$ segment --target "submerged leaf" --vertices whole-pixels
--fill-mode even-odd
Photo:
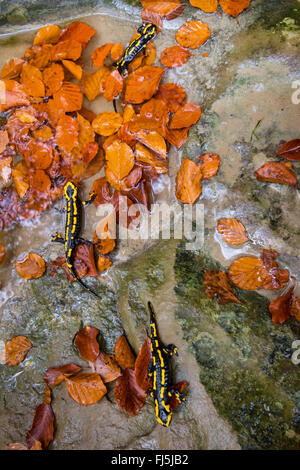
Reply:
[[[179,201],[185,203],[193,204],[197,200],[200,195],[202,191],[202,186],[201,182],[202,178],[202,173],[200,168],[191,160],[183,157],[180,169],[177,174],[176,181],[176,196]]]
[[[170,68],[174,68],[179,67],[186,63],[190,56],[191,56],[190,52],[186,49],[180,46],[174,46],[167,48],[161,53],[160,62],[164,65]]]
[[[220,0],[220,5],[224,11],[226,13],[236,18],[242,11],[249,7],[251,0]]]
[[[45,261],[38,255],[34,253],[29,253],[23,259],[15,261],[15,268],[19,275],[25,279],[29,280],[30,279],[38,279],[44,274],[45,270]]]
[[[179,44],[183,47],[194,49],[199,47],[203,44],[209,39],[211,35],[210,30],[206,23],[198,21],[188,21],[182,25],[179,29],[176,34],[176,39]]]
[[[181,107],[177,109],[170,124],[170,129],[183,129],[181,128],[189,127],[194,124],[200,119],[201,115],[201,110],[200,106],[194,103],[186,103]]]
[[[224,218],[218,220],[218,231],[221,235],[224,241],[232,245],[238,245],[246,243],[249,239],[245,228],[243,224],[238,220],[234,218]]]
[[[218,295],[220,305],[225,305],[229,303],[241,303],[237,297],[234,294],[233,290],[231,286],[226,272],[220,271],[205,271],[204,276],[204,280],[205,292],[207,296],[212,299]]]
[[[156,92],[158,88],[161,79],[164,73],[164,69],[160,67],[149,66],[147,65],[140,68],[134,72],[129,75],[126,83],[125,96],[125,102],[135,104],[139,104],[145,101],[150,99]]]
[[[24,336],[17,336],[12,338],[5,343],[5,364],[9,366],[15,366],[22,362],[31,348],[32,348],[32,344],[29,339]]]

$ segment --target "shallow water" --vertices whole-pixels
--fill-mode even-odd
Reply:
[[[205,241],[202,253],[227,268],[234,259],[244,254],[257,255],[261,248],[270,246],[281,252],[280,263],[299,278],[300,262],[299,192],[294,188],[257,183],[252,172],[274,155],[280,142],[298,137],[300,108],[291,103],[291,84],[297,77],[299,66],[295,37],[282,41],[281,36],[255,23],[260,18],[262,2],[255,2],[256,7],[241,15],[238,23],[226,16],[206,15],[198,10],[186,8],[185,16],[170,22],[155,40],[158,58],[163,49],[174,44],[174,33],[190,14],[207,22],[213,32],[213,38],[197,51],[183,67],[165,72],[164,82],[174,81],[185,88],[189,100],[200,104],[204,112],[200,122],[191,129],[188,141],[180,152],[172,148],[169,155],[170,163],[169,176],[162,176],[154,187],[155,201],[175,202],[174,181],[182,156],[193,158],[206,151],[220,153],[221,166],[217,176],[204,183],[201,199],[205,210]],[[175,379],[190,382],[187,406],[175,414],[173,427],[169,430],[143,424],[151,410],[151,404],[147,404],[136,431],[134,421],[110,406],[108,401],[102,400],[96,408],[109,416],[101,435],[95,434],[90,442],[76,434],[82,424],[88,436],[95,428],[89,422],[93,416],[93,409],[82,409],[71,402],[62,390],[55,391],[58,429],[52,448],[173,448],[235,449],[251,445],[240,441],[235,422],[219,407],[214,393],[200,383],[199,374],[203,369],[194,346],[207,330],[217,343],[229,345],[231,340],[223,330],[206,319],[200,297],[198,303],[201,313],[197,330],[189,334],[188,319],[182,320],[181,311],[185,311],[184,303],[173,290],[177,282],[173,267],[178,255],[177,243],[120,242],[114,257],[113,267],[99,279],[102,285],[107,289],[118,309],[112,313],[115,331],[102,322],[109,345],[120,329],[120,320],[136,352],[143,341],[143,329],[146,325],[144,306],[150,298],[157,308],[160,334],[164,342],[178,344],[181,356],[173,362]],[[13,390],[17,401],[20,385],[19,376],[27,367],[27,397],[30,393],[32,375],[38,381],[43,372],[40,368],[60,364],[63,358],[72,358],[73,351],[62,352],[57,328],[64,327],[71,338],[80,320],[97,322],[97,310],[100,306],[84,296],[76,286],[69,287],[60,277],[50,287],[49,280],[24,282],[16,273],[12,265],[18,257],[29,251],[39,252],[48,262],[61,254],[61,246],[49,243],[51,233],[61,230],[63,223],[60,216],[52,209],[22,227],[16,226],[0,234],[0,240],[7,248],[6,261],[0,268],[2,318],[3,326],[0,339],[7,340],[9,311],[16,320],[16,327],[10,324],[10,336],[32,331],[22,324],[22,312],[12,301],[18,295],[20,309],[36,284],[44,296],[50,295],[48,321],[42,312],[43,330],[53,349],[41,353],[41,363],[27,358],[16,373],[8,375],[7,390]],[[139,18],[130,16],[136,9],[122,4],[122,11],[106,5],[81,18],[98,31],[84,53],[87,64],[93,49],[107,42],[129,42]],[[229,247],[216,232],[216,222],[220,217],[237,217],[244,222],[252,242],[237,248]],[[2,39],[0,66],[11,56],[22,56],[36,33],[32,30]],[[3,414],[12,442],[22,438],[11,410],[15,407],[12,401]],[[92,206],[86,212],[85,238],[91,237],[98,219]],[[43,306],[38,304],[32,315],[31,325],[40,348],[48,348],[39,337],[40,319],[37,312]],[[83,104],[96,112],[112,109],[112,105],[100,97],[93,102]],[[64,423],[60,414],[66,402],[75,424],[73,433]],[[71,317],[65,312],[63,295],[59,291],[59,281],[74,307]],[[83,198],[87,195],[93,181],[103,172],[84,183]],[[259,138],[251,141],[251,133],[260,119],[263,125],[257,131]],[[29,424],[32,413],[21,407]],[[278,293],[261,292],[265,296],[276,297]],[[235,353],[233,349],[226,360],[233,361]],[[191,305],[189,309],[193,318],[197,308]],[[253,341],[249,327],[244,336]],[[8,441],[5,431],[1,436],[4,445]],[[252,446],[264,447],[263,439]],[[274,203],[281,215],[275,218]],[[296,162],[295,170],[300,175],[300,167]],[[254,23],[254,32],[247,29]],[[211,303],[212,317],[216,317]],[[249,358],[251,366],[256,360]],[[31,398],[30,407],[35,408]]]

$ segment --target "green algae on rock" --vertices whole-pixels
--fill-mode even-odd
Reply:
[[[177,249],[175,268],[177,284],[175,288],[179,304],[175,315],[183,328],[184,336],[200,366],[200,380],[205,386],[217,409],[231,424],[238,433],[240,445],[245,449],[299,449],[298,439],[300,414],[299,391],[300,385],[298,368],[291,362],[292,344],[299,334],[300,328],[295,319],[290,320],[280,327],[273,325],[268,310],[268,301],[258,294],[238,290],[238,297],[243,303],[220,306],[216,300],[211,300],[206,297],[203,282],[204,270],[220,269],[220,265],[204,254],[185,251],[182,246]]]

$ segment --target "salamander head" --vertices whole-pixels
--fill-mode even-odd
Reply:
[[[178,356],[178,348],[173,344],[169,344],[165,349],[168,354],[170,357],[174,355]]]
[[[71,182],[69,182],[65,185],[64,190],[64,194],[66,199],[69,200],[77,196],[77,187]]]
[[[146,24],[147,23],[143,23],[137,30],[138,33],[142,35],[144,35],[148,34],[148,36],[154,36],[156,33],[157,28],[156,27],[154,24],[150,23]]]

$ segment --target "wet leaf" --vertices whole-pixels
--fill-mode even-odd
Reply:
[[[109,185],[104,177],[98,179],[93,182],[92,191],[92,192],[96,194],[96,196],[94,200],[94,204],[97,208],[100,204],[104,204],[110,201],[111,196],[110,195]]]
[[[110,238],[108,231],[107,234],[107,238],[99,239],[97,236],[97,234],[95,230],[94,238],[94,242],[97,249],[101,255],[105,255],[109,253],[114,250],[116,244],[114,239],[112,238]]]
[[[64,82],[62,86],[58,92],[53,95],[54,99],[54,103],[57,108],[63,110],[61,111],[70,112],[80,110],[82,103],[82,94],[80,88],[76,85],[71,82]]]
[[[147,65],[140,68],[134,72],[129,75],[126,83],[125,96],[125,102],[135,104],[139,104],[145,101],[150,99],[156,92],[158,88],[161,79],[164,73],[164,69],[160,67],[148,66]]]
[[[172,83],[166,83],[161,85],[160,86],[156,98],[164,101],[167,105],[170,113],[175,113],[179,107],[180,107],[185,103],[186,99],[186,94],[183,88],[179,85]]]
[[[6,250],[3,244],[0,243],[0,266],[3,262],[5,257]]]
[[[126,368],[131,368],[133,369],[135,365],[135,355],[134,355],[125,335],[126,334],[122,334],[117,340],[115,344],[115,358],[117,362],[121,367]]]
[[[145,403],[146,399],[146,393],[138,385],[135,378],[135,374],[133,369],[125,369],[121,377],[118,378],[116,384],[114,392],[115,399],[118,406],[124,410],[131,415],[136,416],[142,407]]]
[[[44,84],[42,80],[42,74],[40,70],[36,67],[32,65],[28,64],[24,64],[22,68],[21,77],[21,82],[23,83],[25,92],[29,95],[35,97],[45,97],[45,89]]]
[[[92,125],[95,132],[100,135],[105,136],[109,136],[117,132],[121,126],[123,121],[122,117],[119,113],[106,111],[97,115],[97,117],[93,120]]]
[[[289,160],[298,161],[300,160],[300,139],[294,139],[283,144],[278,151],[278,155],[280,155],[285,158]]]
[[[104,383],[108,383],[113,381],[117,379],[121,374],[121,370],[114,356],[103,352],[100,352],[99,356],[98,356],[93,364],[91,364],[93,371],[99,374]]]
[[[101,378],[98,373],[82,373],[75,376],[69,378],[65,378],[66,387],[69,395],[74,401],[83,406],[92,405],[98,402],[107,392],[107,390]]]
[[[170,124],[170,129],[183,129],[181,128],[189,127],[194,124],[200,119],[201,115],[201,110],[200,106],[194,103],[186,103],[181,107],[177,109]]]
[[[182,13],[184,9],[184,5],[178,0],[174,0],[170,1],[166,0],[159,1],[149,0],[140,0],[145,10],[148,10],[158,14],[163,18],[169,20],[173,19],[177,17]]]
[[[297,178],[295,173],[293,171],[291,162],[268,162],[254,172],[256,177],[259,181],[264,181],[282,184],[288,184],[286,185],[296,186],[297,182]]]
[[[249,239],[245,228],[243,224],[238,220],[234,218],[223,218],[218,220],[218,231],[221,235],[224,241],[232,245],[240,245],[246,243]]]
[[[56,140],[60,148],[67,152],[71,152],[74,147],[78,144],[78,137],[79,129],[78,122],[69,115],[64,114],[60,118],[57,125],[56,130]]]
[[[272,320],[274,324],[281,324],[285,322],[289,318],[292,316],[291,309],[294,296],[293,297],[294,287],[292,287],[286,294],[279,297],[273,301],[269,305],[269,310],[272,316]]]
[[[154,152],[148,149],[143,145],[138,142],[136,145],[135,152],[136,161],[148,164],[155,169],[158,174],[167,173],[168,171],[168,162],[166,159],[162,159],[157,156]]]
[[[66,29],[64,29],[60,37],[60,41],[70,40],[75,40],[81,43],[83,49],[85,49],[88,43],[92,37],[96,34],[96,30],[86,23],[82,22],[75,21],[68,25]]]
[[[104,87],[103,87],[106,76],[110,74],[110,70],[104,66],[99,69],[92,74],[85,73],[82,80],[83,84],[83,89],[84,93],[88,99],[90,101],[94,100],[97,96],[104,92]]]
[[[202,191],[202,186],[201,182],[202,178],[202,173],[197,164],[187,158],[183,158],[180,169],[177,174],[176,181],[176,196],[179,201],[185,203],[193,204],[197,200],[200,195]]]
[[[135,366],[135,375],[136,381],[138,385],[142,390],[146,391],[152,389],[152,383],[148,375],[148,369],[150,362],[152,358],[151,347],[151,343],[150,339],[147,334],[145,341],[142,346],[136,359]]]
[[[64,66],[76,79],[80,81],[81,80],[83,71],[81,66],[70,60],[62,60],[62,62]]]
[[[82,157],[83,161],[87,164],[91,162],[96,156],[98,154],[99,146],[97,142],[89,142],[82,150]]]
[[[6,62],[2,69],[1,74],[1,79],[8,79],[6,80],[14,79],[19,77],[21,73],[23,65],[25,64],[25,60],[16,57],[12,57],[8,62]]]
[[[64,71],[62,66],[58,64],[54,63],[48,67],[44,69],[43,74],[43,80],[46,87],[46,91],[48,96],[50,96],[57,92],[61,89],[64,79]]]
[[[24,87],[18,83],[12,80],[1,80],[0,83],[1,89],[5,89],[5,95],[4,100],[1,100],[0,107],[0,112],[3,112],[13,107],[21,106],[25,105],[29,105],[29,102],[24,91]]]
[[[147,102],[143,104],[140,110],[140,118],[137,117],[131,121],[130,130],[135,133],[141,129],[148,130],[152,130],[156,131],[164,137],[166,133],[166,128],[169,121],[169,116],[168,107],[166,103],[162,100],[155,98],[153,98]],[[136,122],[136,127],[135,129],[134,122]]]
[[[206,180],[214,176],[218,171],[220,163],[220,156],[217,154],[212,153],[208,153],[198,157],[198,160],[200,160],[199,166],[202,172],[202,180]]]
[[[101,272],[103,272],[110,268],[110,267],[112,263],[110,259],[104,256],[100,255],[98,258],[97,263],[97,269]]]
[[[96,67],[102,67],[107,56],[111,50],[114,45],[113,43],[107,43],[95,49],[93,53],[92,54],[92,62],[95,68]]]
[[[291,306],[291,314],[296,317],[297,321],[300,322],[300,298],[298,297],[293,297],[292,303]]]
[[[127,176],[132,169],[134,165],[134,155],[130,147],[126,143],[119,141],[114,141],[108,148],[106,152],[107,167],[115,176],[119,180],[120,180]]]
[[[251,0],[220,0],[220,5],[224,11],[226,13],[236,18],[242,11],[249,7]]]
[[[61,28],[56,25],[48,25],[41,28],[36,35],[33,42],[34,45],[55,44],[58,42],[60,36],[62,31]]]
[[[12,157],[6,157],[0,156],[0,177],[5,187],[9,182],[11,177],[12,171]]]
[[[237,297],[235,296],[231,285],[230,285],[228,277],[226,272],[220,271],[205,271],[204,276],[204,280],[205,292],[208,298],[212,299],[217,296],[220,304],[221,305],[225,305],[229,303],[241,303]]]
[[[90,326],[86,326],[78,332],[75,338],[75,344],[78,349],[81,356],[88,361],[94,362],[98,356],[100,352],[99,345],[97,339],[98,334],[100,333],[98,329]]]
[[[28,448],[32,449],[34,445],[36,449],[37,442],[40,442],[43,449],[46,449],[51,441],[53,440],[54,432],[54,414],[52,409],[51,404],[47,404],[43,403],[38,406],[36,410],[32,426],[31,428],[27,433],[26,437]]]
[[[51,55],[50,57],[52,61],[72,60],[75,61],[80,58],[82,51],[82,47],[81,43],[76,40],[67,40],[60,42],[53,47],[51,51]]]
[[[210,13],[214,12],[217,10],[218,4],[218,0],[190,0],[190,4],[195,7],[198,8],[199,8],[205,12]]]
[[[189,130],[189,128],[177,129],[169,129],[168,127],[166,134],[166,139],[170,144],[175,146],[178,149],[186,142]]]
[[[176,34],[176,40],[182,47],[194,49],[199,47],[205,43],[209,39],[211,35],[210,30],[206,23],[198,21],[188,21],[182,25],[179,29]]]
[[[283,287],[289,280],[289,270],[280,270],[278,264],[275,259],[281,254],[274,250],[269,250],[263,249],[261,252],[261,259],[263,263],[264,269],[262,273],[263,279],[263,288],[270,290],[278,289]]]
[[[111,101],[116,98],[118,97],[118,96],[121,92],[123,88],[123,79],[119,72],[115,70],[110,73],[110,74],[106,76],[103,82],[104,93],[104,97],[107,101]]]
[[[174,46],[167,48],[161,53],[160,62],[164,65],[170,68],[174,68],[179,67],[186,63],[190,56],[191,56],[190,52],[186,49],[180,46]]]
[[[34,253],[29,253],[23,259],[15,261],[15,268],[19,275],[25,279],[29,280],[30,279],[38,279],[44,274],[45,270],[45,263],[43,259],[38,255]]]
[[[264,280],[263,274],[264,272],[264,266],[262,260],[256,257],[240,257],[231,264],[228,274],[231,281],[239,287],[245,290],[255,290],[259,289],[263,286]]]
[[[162,29],[163,23],[162,19],[162,15],[158,13],[151,10],[145,9],[141,11],[141,18],[144,24],[145,23],[151,23],[155,25],[157,29],[157,32],[160,32]]]
[[[138,142],[139,142],[151,150],[159,156],[164,159],[166,158],[167,154],[166,144],[165,140],[158,132],[154,131],[144,130],[140,130],[140,131],[136,133],[136,138]]]
[[[71,363],[55,368],[48,368],[43,377],[44,380],[49,387],[53,387],[61,383],[65,378],[70,376],[75,375],[81,371],[81,367],[78,366],[72,363]]]
[[[123,52],[123,47],[121,41],[120,43],[114,44],[111,49],[110,51],[112,60],[116,61],[122,56]]]
[[[24,336],[17,336],[12,338],[5,343],[5,364],[9,366],[15,366],[21,363],[25,358],[27,354],[32,347],[32,344],[29,339]]]

